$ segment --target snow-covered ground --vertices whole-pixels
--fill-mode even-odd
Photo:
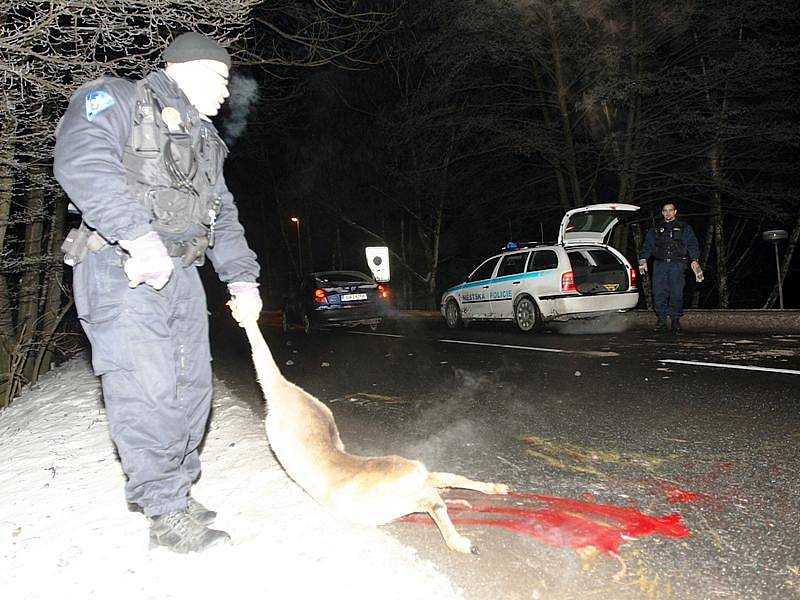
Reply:
[[[202,455],[204,471],[192,494],[219,514],[215,526],[230,532],[234,544],[198,554],[175,555],[162,548],[150,549],[145,517],[129,510],[123,494],[124,476],[109,437],[99,386],[85,357],[77,357],[46,376],[0,413],[0,597],[4,599],[146,599],[295,598],[399,599],[460,598],[461,594],[442,573],[380,530],[354,526],[324,512],[287,477],[270,452],[260,416],[217,381],[211,424]]]

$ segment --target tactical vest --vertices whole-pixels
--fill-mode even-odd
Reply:
[[[196,247],[197,258],[201,262],[206,247],[213,247],[215,222],[220,206],[220,197],[212,190],[220,178],[228,150],[214,128],[201,122],[199,138],[195,141],[192,134],[193,125],[188,122],[188,117],[173,107],[162,105],[144,78],[137,83],[137,98],[131,134],[123,153],[123,162],[128,174],[128,186],[134,197],[152,213],[154,229],[161,234],[171,255],[181,255],[181,249],[172,246],[191,244]]]
[[[655,241],[653,253],[654,257],[658,260],[681,260],[686,258],[687,254],[687,248],[683,236],[684,224],[677,220],[669,224],[663,222],[654,226]]]

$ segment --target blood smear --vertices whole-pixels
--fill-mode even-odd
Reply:
[[[500,527],[524,534],[555,547],[566,547],[579,548],[592,547],[612,555],[618,554],[619,544],[646,535],[660,535],[673,538],[683,538],[689,535],[689,529],[681,524],[681,514],[673,514],[662,517],[652,517],[631,509],[571,499],[529,494],[510,494],[501,498],[511,498],[531,507],[514,508],[500,505],[473,506],[467,509],[457,505],[448,506],[448,511],[454,515],[452,520],[455,525],[474,525]],[[433,523],[428,515],[412,514],[397,520],[402,522]],[[478,513],[495,516],[487,517],[475,517],[459,516],[463,513]]]

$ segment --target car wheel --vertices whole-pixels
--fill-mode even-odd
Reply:
[[[382,322],[380,321],[376,321],[378,322],[370,323],[369,325],[369,329],[374,332],[375,330],[376,332]]]
[[[528,297],[524,297],[516,303],[514,314],[514,320],[519,329],[524,332],[529,332],[533,330],[538,326],[540,319],[539,310],[534,300]]]
[[[447,303],[445,309],[445,319],[448,327],[452,329],[456,329],[462,326],[463,323],[459,307],[456,301],[451,299]]]
[[[291,328],[291,326],[288,315],[286,310],[284,309],[282,312],[282,329],[284,333],[285,334],[289,332]]]
[[[310,318],[308,314],[304,312],[303,317],[302,325],[303,323],[303,329],[306,335],[312,334],[313,328],[312,323]]]

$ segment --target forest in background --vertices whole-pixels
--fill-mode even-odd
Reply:
[[[235,62],[231,102],[217,122],[232,150],[225,172],[263,269],[262,286],[268,305],[277,303],[302,269],[364,268],[363,246],[381,243],[391,248],[395,302],[402,308],[435,307],[439,293],[507,241],[552,240],[564,210],[597,202],[625,202],[643,206],[639,215],[616,229],[613,243],[632,258],[665,199],[673,199],[700,237],[706,282],[692,291],[691,306],[709,308],[774,307],[777,295],[773,248],[760,240],[764,229],[786,228],[791,237],[782,247],[781,277],[798,277],[792,260],[800,232],[798,176],[798,9],[790,3],[747,0],[697,2],[481,0],[257,2],[250,0],[187,2],[69,0],[50,2],[0,0],[0,407],[75,344],[77,327],[72,313],[68,274],[58,250],[67,229],[75,224],[50,170],[55,127],[72,91],[82,83],[109,74],[136,78],[158,65],[161,49],[180,31],[199,30],[230,44]],[[787,307],[797,307],[800,298],[789,295]]]

